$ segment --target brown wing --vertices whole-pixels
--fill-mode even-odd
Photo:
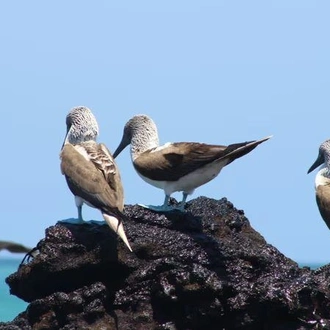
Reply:
[[[322,217],[324,221],[330,230],[330,185],[320,185],[317,187],[316,194],[316,199],[319,210]]]
[[[112,189],[120,191],[123,191],[122,187],[120,174],[116,164],[113,157],[107,147],[103,143],[94,145],[88,142],[89,143],[83,143],[82,145],[88,153],[90,160],[94,163],[95,167],[99,169],[103,174],[105,179]]]
[[[123,190],[118,170],[109,152],[104,145],[93,144],[88,142],[80,145],[79,148],[83,147],[91,160],[87,160],[72,144],[66,144],[63,148],[61,154],[61,169],[66,178],[69,187],[73,194],[82,198],[87,201],[95,207],[103,211],[116,213],[116,210],[123,211]]]
[[[27,253],[31,251],[31,248],[29,248],[21,244],[9,241],[0,241],[0,250],[6,249],[7,250],[10,252],[15,253]]]
[[[154,151],[148,151],[140,155],[134,162],[135,169],[144,176],[153,180],[164,181],[176,181],[181,177],[203,166],[216,160],[224,159],[225,157],[229,158],[227,164],[249,152],[257,146],[248,146],[256,141],[233,144],[228,146],[216,145],[211,145],[199,143],[185,142],[171,144],[165,148]],[[241,153],[237,151],[241,149]]]

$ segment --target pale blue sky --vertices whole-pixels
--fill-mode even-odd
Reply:
[[[284,254],[299,262],[330,261],[330,233],[320,216],[315,202],[314,179],[316,173],[306,174],[317,155],[319,144],[330,136],[328,120],[330,107],[329,92],[330,82],[329,1],[250,1],[81,1],[39,1],[8,1],[0,3],[0,65],[2,156],[0,179],[2,189],[0,213],[2,226],[0,238],[18,241],[33,246],[44,236],[44,230],[58,220],[77,216],[74,201],[59,168],[59,153],[65,133],[65,116],[73,106],[86,105],[92,109],[100,125],[100,142],[105,142],[112,152],[120,141],[124,124],[133,114],[146,113],[154,119],[158,127],[161,142],[196,141],[217,144],[227,144],[260,138],[273,134],[273,138],[223,170],[215,180],[197,189],[190,199],[203,195],[217,199],[227,197],[239,209],[243,209],[252,226]],[[134,171],[127,148],[118,158],[127,203],[162,204],[164,192],[144,183]],[[83,212],[85,218],[101,219],[100,213],[85,206]]]

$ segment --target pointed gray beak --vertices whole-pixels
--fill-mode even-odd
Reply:
[[[126,148],[126,146],[130,144],[130,140],[124,135],[119,145],[113,154],[114,159],[115,158],[119,155],[122,150]]]
[[[67,128],[67,131],[62,145],[61,149],[61,151],[66,143],[67,143],[69,131],[70,131],[70,128]]]
[[[316,160],[310,168],[307,173],[308,174],[324,163],[324,157],[320,152]]]

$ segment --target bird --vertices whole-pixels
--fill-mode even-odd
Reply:
[[[322,218],[329,229],[330,229],[330,139],[325,141],[320,145],[319,150],[318,156],[316,160],[309,169],[307,173],[309,174],[318,167],[321,166],[315,177],[315,192],[317,205]]]
[[[0,251],[3,250],[7,250],[12,253],[27,253],[31,251],[31,248],[30,248],[18,243],[10,241],[5,241],[1,240],[0,243]]]
[[[130,144],[130,150],[132,162],[136,171],[141,178],[148,183],[156,187],[164,190],[165,196],[163,204],[159,206],[139,204],[144,207],[159,212],[166,212],[175,210],[184,211],[187,196],[193,193],[196,188],[214,179],[220,172],[223,167],[253,150],[258,145],[268,140],[271,136],[259,140],[232,144],[227,146],[192,142],[185,142],[167,143],[160,146],[158,132],[155,122],[147,115],[143,114],[134,116],[125,124],[121,141],[113,154],[114,159],[118,156],[124,148]],[[182,199],[178,207],[169,205],[170,194],[178,191],[182,191]]]
[[[60,165],[62,174],[64,175],[68,186],[74,196],[78,212],[78,219],[69,219],[62,221],[74,224],[81,224],[85,223],[82,216],[82,207],[84,203],[89,206],[100,210],[104,219],[111,229],[119,235],[130,251],[132,251],[124,230],[122,221],[125,217],[123,213],[124,203],[124,193],[119,170],[110,152],[105,144],[96,142],[99,130],[97,121],[91,110],[84,106],[79,106],[71,109],[66,117],[66,122],[67,130],[60,154],[61,164]]]

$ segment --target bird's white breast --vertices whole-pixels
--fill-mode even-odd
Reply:
[[[169,195],[174,192],[183,191],[189,194],[193,193],[194,189],[210,181],[218,175],[223,167],[227,164],[227,160],[219,162],[213,162],[186,175],[180,178],[176,181],[160,181],[152,180],[138,173],[141,178],[148,183],[156,187],[164,190],[165,194]]]
[[[330,178],[327,177],[328,173],[328,171],[326,167],[324,167],[319,170],[315,178],[315,189],[320,185],[329,185],[330,183]]]

